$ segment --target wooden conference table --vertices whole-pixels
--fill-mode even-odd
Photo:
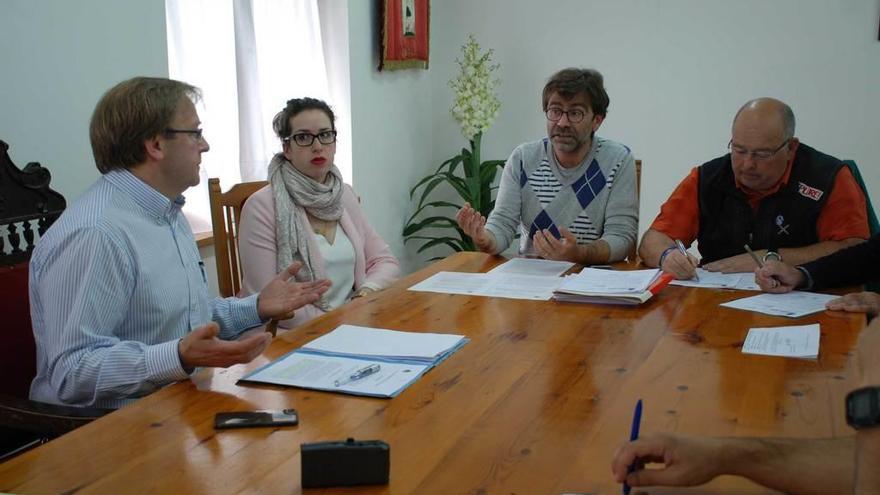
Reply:
[[[645,401],[641,432],[677,432],[702,435],[811,437],[849,435],[843,408],[844,395],[856,385],[853,352],[865,319],[862,315],[828,313],[792,320],[718,307],[719,303],[749,294],[744,292],[668,287],[641,308],[598,306],[461,296],[407,291],[407,287],[439,271],[486,271],[504,259],[473,253],[455,255],[409,276],[388,290],[360,299],[277,339],[257,361],[223,370],[202,370],[190,381],[175,384],[0,466],[0,491],[20,493],[301,493],[299,443],[353,438],[386,440],[391,446],[391,482],[386,486],[317,490],[307,493],[502,493],[506,494],[621,493],[610,474],[610,460],[616,447],[628,437],[633,407],[638,397]],[[394,399],[386,400],[271,386],[236,385],[237,378],[343,323],[413,331],[465,333],[472,341]],[[748,328],[821,322],[821,346],[818,361],[743,355],[740,348]],[[299,427],[214,431],[213,416],[218,411],[286,408],[297,407],[301,420]],[[633,493],[763,493],[767,491],[739,478],[724,477],[697,489],[652,489]]]

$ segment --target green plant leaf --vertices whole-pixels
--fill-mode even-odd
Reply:
[[[431,181],[425,187],[422,192],[417,205],[417,209],[421,209],[431,192],[439,185],[443,183],[448,181],[449,174],[445,173],[440,173],[440,174],[433,176]]]
[[[414,234],[414,233],[427,228],[456,228],[457,224],[454,220],[447,217],[437,216],[433,216],[424,219],[416,223],[410,224],[405,227],[403,233],[405,237]]]
[[[426,203],[413,213],[407,221],[406,224],[412,223],[416,216],[417,216],[426,208],[431,207],[440,208],[445,207],[454,208],[457,212],[457,210],[461,209],[461,205],[445,201],[438,201],[440,200]]]
[[[452,237],[446,236],[441,237],[421,236],[411,236],[405,240],[405,244],[409,240],[424,240],[433,241],[439,239],[444,239],[450,243],[456,245],[452,248],[456,251],[463,251],[468,250],[464,245],[460,239]]]
[[[473,205],[474,204],[474,200],[469,191],[467,184],[464,179],[451,174],[446,176],[446,177],[449,184],[454,188],[461,198]]]
[[[439,237],[432,240],[423,244],[417,251],[417,253],[420,253],[435,246],[443,244],[447,245],[456,251],[461,251],[461,247],[455,244],[456,239],[448,237]]]

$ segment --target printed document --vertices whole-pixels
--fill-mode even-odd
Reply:
[[[674,280],[669,284],[680,286],[702,288],[717,288],[758,291],[761,289],[755,281],[755,276],[753,272],[729,273],[711,272],[701,268],[697,268],[696,271],[699,281],[693,279],[689,280]]]
[[[840,296],[798,291],[794,291],[783,294],[775,294],[767,293],[739,299],[721,304],[721,306],[757,312],[777,316],[796,318],[823,311],[827,302]]]
[[[753,328],[749,330],[742,348],[742,353],[799,358],[817,358],[819,350],[820,328],[819,324],[766,328]]]
[[[333,331],[305,344],[301,350],[328,355],[341,355],[368,359],[403,360],[414,362],[425,362],[429,364],[434,362],[445,354],[456,349],[465,343],[467,339],[462,335],[397,331],[342,324]]]
[[[380,371],[353,381],[346,380],[356,371],[377,362],[373,361],[344,357],[295,352],[288,354],[268,367],[264,367],[246,377],[246,381],[252,381],[368,396],[393,397],[421,376],[430,366],[408,363],[398,363],[380,362]],[[344,382],[339,386],[334,385],[336,381]]]
[[[568,262],[529,258],[513,258],[486,273],[494,275],[503,274],[534,275],[556,277],[560,276],[574,266],[574,263]]]
[[[524,275],[512,273],[474,273],[440,272],[425,280],[410,287],[409,290],[450,294],[470,295],[516,299],[539,300],[549,300],[563,279],[557,276],[535,275]]]
[[[641,293],[647,290],[652,281],[659,275],[660,270],[656,269],[625,271],[597,269],[586,267],[578,274],[565,277],[561,288],[574,293],[590,294],[594,293],[601,294],[624,294]]]
[[[380,397],[394,397],[429,370],[450,356],[469,341],[462,335],[394,331],[349,325],[341,325],[331,332],[320,337],[243,377],[240,381],[266,383],[353,394]]]

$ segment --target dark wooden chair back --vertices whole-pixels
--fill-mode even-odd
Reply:
[[[238,252],[238,224],[243,206],[247,199],[254,193],[269,183],[265,181],[259,181],[236,184],[225,193],[222,192],[218,178],[209,178],[209,197],[211,212],[219,292],[222,297],[230,297],[236,295],[241,289],[241,267]]]
[[[0,313],[4,321],[0,328],[0,374],[3,378],[0,382],[0,462],[86,423],[108,412],[103,409],[78,408],[37,402],[28,399],[30,384],[36,374],[36,352],[29,307],[28,278],[29,260],[36,244],[49,227],[61,214],[67,205],[63,196],[49,188],[51,173],[37,163],[29,163],[23,170],[16,167],[9,156],[7,143],[0,141]]]
[[[3,344],[0,349],[0,393],[27,399],[31,381],[36,373],[35,348],[30,316],[28,290],[28,262],[38,239],[67,207],[63,196],[49,188],[51,177],[49,170],[33,162],[21,169],[15,166],[8,153],[9,145],[0,140],[0,313],[5,321],[2,333]]]

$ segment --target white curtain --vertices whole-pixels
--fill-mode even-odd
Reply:
[[[202,90],[203,100],[198,109],[211,151],[202,155],[201,184],[185,193],[187,202],[184,210],[195,232],[211,231],[207,189],[207,177],[218,177],[224,190],[239,182],[265,180],[268,161],[282,148],[270,125],[274,115],[284,107],[288,99],[307,96],[324,99],[335,111],[338,136],[336,163],[347,182],[351,183],[350,100],[348,53],[347,0],[166,0],[166,18],[170,77],[193,84]]]

